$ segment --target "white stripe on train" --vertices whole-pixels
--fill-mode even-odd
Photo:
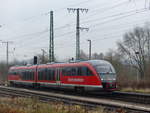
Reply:
[[[86,85],[72,84],[66,84],[58,82],[54,83],[49,83],[41,82],[37,82],[40,83],[42,85],[51,85],[64,86],[71,86],[84,87],[88,87],[99,88],[103,88],[103,86],[101,85]],[[34,83],[36,82],[28,81],[24,81],[12,80],[8,80],[11,81],[15,82],[18,83],[16,82],[21,83],[27,83],[32,84],[30,83]]]

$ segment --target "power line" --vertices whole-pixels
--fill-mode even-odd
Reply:
[[[94,12],[97,11],[101,10],[101,13],[104,13],[105,12],[113,9],[119,7],[123,5],[125,5],[130,2],[127,0],[126,1],[116,4],[110,7],[99,9],[93,10]],[[93,14],[89,16],[91,16],[95,15],[95,13],[91,13]]]
[[[128,25],[131,25],[131,23],[123,23],[128,26]],[[119,30],[121,30],[121,27],[120,27],[121,25],[117,26]],[[40,41],[40,42],[44,42],[44,41]],[[105,36],[104,34],[102,37]],[[107,33],[107,35],[110,35]],[[58,37],[56,37],[56,40]],[[44,38],[41,38],[41,39],[44,39]],[[59,44],[59,45],[62,45],[62,44]],[[114,28],[116,25],[114,27],[112,26]],[[117,31],[118,33],[119,31]],[[30,39],[29,41],[31,41]],[[63,37],[66,38],[66,37]],[[115,30],[116,31],[116,29]],[[94,37],[92,36],[92,37]],[[137,23],[137,22],[136,22]],[[142,23],[143,23],[143,22]],[[128,29],[128,28],[127,28]],[[98,29],[99,30],[99,29]],[[125,30],[126,30],[126,29]],[[95,30],[94,30],[95,31]],[[73,35],[72,36],[73,36]],[[68,38],[69,38],[69,37]],[[70,41],[70,40],[69,40]],[[70,43],[70,42],[69,43]],[[40,43],[41,44],[41,43]],[[66,44],[65,45],[66,45]],[[57,45],[56,46],[57,46]]]
[[[61,11],[62,11],[62,10],[67,8],[65,7],[69,7],[78,6],[82,4],[84,4],[92,0],[86,0],[75,4],[71,4],[64,7],[60,8],[54,11],[58,11],[56,12]]]
[[[100,23],[97,23],[89,27],[94,27],[95,26],[104,24],[110,22],[122,19],[126,17],[132,16],[136,14],[141,13],[148,11],[147,9],[143,9],[145,10],[140,10],[132,14],[130,14],[116,18],[114,18],[110,20],[105,21]]]
[[[101,9],[102,8],[98,9],[97,9],[91,12],[94,12],[86,17],[86,18],[90,17],[94,17],[92,16],[97,15],[97,11],[99,11],[100,9],[101,13],[102,14],[108,11],[112,11],[114,9],[123,5],[127,5],[125,4],[129,2],[128,1],[124,1],[126,2],[122,2],[114,5],[113,6]]]
[[[131,13],[135,13],[133,12],[140,13],[138,11],[142,10],[144,9],[140,9],[138,10],[131,10],[126,12],[122,12],[117,14],[115,14],[108,16],[100,18],[93,19],[81,22],[83,23],[81,24],[85,23],[94,22],[98,20],[102,21],[102,19],[106,19],[115,17],[120,16],[127,15],[125,14]],[[70,21],[69,24],[71,24]],[[116,4],[116,6],[117,6],[117,5]],[[73,25],[74,25],[74,24],[73,23]]]
[[[114,38],[117,38],[116,35],[114,37],[110,36],[110,38],[107,38],[99,39],[97,40],[102,40]],[[84,44],[83,42],[82,46]],[[96,39],[95,41],[97,41]],[[61,48],[63,48],[62,46]],[[119,38],[119,37],[118,36],[118,38]]]
[[[114,6],[111,7],[114,7],[118,5],[118,4]],[[56,27],[56,29],[57,29],[57,28]]]
[[[18,36],[14,36],[10,38],[20,39],[22,38],[23,37],[29,37],[30,39],[30,36],[34,36],[38,35],[38,36],[47,32],[48,32],[48,29],[46,29],[44,30],[32,33],[20,35]],[[20,37],[21,37],[21,38],[20,38]]]
[[[111,15],[109,16],[98,18],[85,21],[81,22],[83,23],[87,23],[91,22],[95,21],[94,22],[98,20],[102,21],[103,19],[114,18],[112,17],[122,16],[123,14],[123,16],[129,13],[135,13],[136,12],[137,13],[137,10],[130,10],[132,11],[123,12],[116,14]],[[143,10],[143,8],[139,10],[138,11]],[[145,10],[145,9],[144,8],[144,10]]]
[[[110,36],[110,40],[111,38],[113,35],[113,34],[117,34],[121,32],[120,31],[127,30],[131,29],[129,28],[121,29],[118,25],[119,32],[118,30],[114,30],[116,31],[110,34],[107,33],[102,35],[102,36],[101,35],[97,36],[97,38],[92,38],[93,41],[97,41],[98,38],[101,37],[106,37],[106,40],[108,36],[108,40]],[[58,47],[62,47],[61,48],[65,45],[67,44],[65,44],[63,45]],[[95,37],[96,36],[89,36],[91,37]],[[119,34],[121,35],[123,33]],[[61,45],[60,43],[59,45]],[[67,46],[69,46],[68,44]],[[100,40],[101,40],[101,39],[100,38]],[[69,42],[69,44],[70,44],[70,43]],[[105,38],[104,38],[104,39],[105,39]]]
[[[105,10],[103,11],[101,12],[103,13],[108,10],[115,8],[122,5],[126,5],[124,3],[128,2],[129,1],[124,1],[126,2],[122,2],[114,5],[113,6],[101,9],[101,10]],[[94,16],[95,15],[97,15],[97,12],[94,11],[97,11],[95,10],[93,11],[92,9],[90,12],[92,13],[92,14],[93,15],[88,15],[89,18],[90,16],[90,18]],[[70,21],[69,24],[72,24],[74,22]],[[93,13],[91,12],[94,12],[96,13]],[[100,10],[99,8],[98,10]],[[65,17],[65,16],[64,15],[64,17]],[[87,17],[86,18],[87,20]],[[83,20],[84,20],[84,19],[83,18]]]
[[[61,36],[69,35],[69,33],[72,34],[73,32],[69,32],[64,34],[64,35],[62,34],[58,36],[55,37],[61,37]],[[119,28],[119,29],[121,29]],[[127,25],[127,24],[126,24]],[[119,27],[119,26],[118,27]]]

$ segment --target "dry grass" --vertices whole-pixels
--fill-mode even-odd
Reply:
[[[131,92],[142,93],[146,93],[150,94],[150,88],[142,89],[138,89],[134,88],[134,89],[130,87],[131,88],[122,88],[121,91],[127,92]]]
[[[18,98],[0,98],[0,113],[105,113],[107,112],[103,109],[105,108],[100,108],[93,110],[92,110],[88,108],[82,107],[78,105],[65,105],[62,103],[54,103],[56,102],[44,103],[40,102],[37,98],[32,99]]]
[[[144,80],[140,80],[138,81],[134,79],[132,79],[126,76],[119,76],[118,80],[117,84],[118,82],[118,87],[121,91],[132,92],[146,93],[150,93],[150,80],[148,79]]]

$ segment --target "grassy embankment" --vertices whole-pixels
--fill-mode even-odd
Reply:
[[[131,88],[124,88],[122,89],[121,90],[121,91],[126,92],[132,92],[141,93],[145,93],[150,94],[150,89],[149,88],[145,89],[139,89],[135,88],[137,89]]]
[[[118,83],[118,88],[120,91],[129,92],[145,93],[149,93],[150,95],[150,80],[142,80],[138,81],[130,79],[125,78],[127,79],[123,78],[119,78]]]
[[[38,99],[16,98],[0,98],[0,113],[105,113],[107,112],[103,109],[105,108],[100,108],[93,110],[91,110],[87,108],[76,105],[65,105],[62,103],[57,103],[53,102],[45,103],[40,102]],[[124,113],[123,111],[122,113]]]

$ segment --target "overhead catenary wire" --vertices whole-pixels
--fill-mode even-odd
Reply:
[[[122,6],[127,4],[128,3],[130,2],[127,0],[126,1],[119,3],[109,7],[101,9],[102,8],[99,8],[95,10],[92,11],[95,12],[90,15],[87,16],[93,16],[97,14],[97,11],[101,11],[101,14],[107,12],[105,11],[109,11]]]
[[[125,25],[130,25],[126,23],[125,23]],[[119,25],[118,28],[120,29]],[[73,36],[74,35],[70,36],[73,37]],[[58,38],[57,36],[56,39]],[[44,39],[43,37],[42,39]],[[136,21],[136,23],[137,23],[137,22]],[[131,24],[131,23],[130,22],[130,24]],[[99,30],[99,29],[98,28],[98,30]],[[118,30],[118,32],[119,32],[119,31]],[[67,34],[66,33],[66,35],[67,35]],[[61,38],[61,35],[60,36]],[[66,38],[67,38],[67,37],[66,36]],[[30,39],[30,41],[31,41],[31,40]]]
[[[89,26],[91,27],[99,25],[105,24],[109,22],[116,21],[122,19],[124,19],[126,17],[132,16],[136,14],[141,13],[148,11],[150,10],[144,9],[142,10],[140,10],[134,13],[126,15],[119,17],[108,20],[104,21],[105,22],[97,23],[96,24]]]
[[[110,20],[110,22],[106,21],[106,22],[104,22],[104,24],[102,24],[102,25],[106,25],[107,23],[110,23],[110,22],[112,23],[113,22],[113,20]],[[62,36],[63,37],[65,38],[64,36],[67,36],[70,35],[69,33],[68,34],[66,33],[66,35]],[[24,36],[24,39],[26,39],[26,37],[28,37],[28,36]],[[97,28],[98,26],[101,26],[101,24],[98,25],[96,28]],[[114,17],[118,17],[119,18],[120,16],[118,17],[118,16],[114,16]],[[34,35],[31,35],[32,37],[34,37]],[[109,18],[105,18],[105,19],[109,19]],[[36,39],[36,37],[32,39]],[[127,16],[127,17],[130,17],[130,16]],[[122,20],[124,17],[122,17]],[[118,19],[118,20],[121,20],[121,19]],[[61,34],[60,34],[60,37],[61,37]],[[93,21],[91,21],[92,23]],[[101,22],[99,22],[100,24]],[[62,33],[62,34],[64,34]],[[133,14],[134,15],[134,14]],[[122,16],[122,15],[121,16]],[[92,19],[91,19],[92,20]],[[101,21],[101,20],[100,20]],[[90,22],[89,22],[90,23]],[[63,27],[62,27],[63,28]],[[67,27],[66,27],[67,28]],[[60,28],[61,29],[61,28]],[[36,36],[36,35],[35,35]],[[59,36],[58,37],[59,37]],[[43,38],[42,39],[43,39]]]
[[[112,6],[113,7],[118,6],[120,4],[116,4],[118,5]],[[124,3],[124,2],[123,1],[123,3]],[[45,13],[44,12],[44,14],[45,14]],[[42,15],[43,15],[43,14],[42,13]],[[63,27],[62,26],[62,28],[63,28]],[[57,28],[56,27],[56,29],[57,29]]]
[[[94,22],[98,20],[99,21],[103,21],[103,20],[115,17],[119,16],[123,16],[127,14],[134,13],[138,13],[140,11],[147,10],[145,9],[141,8],[143,9],[136,10],[132,10],[124,12],[122,12],[115,14],[103,17],[98,18],[85,21],[81,22],[84,23]]]
[[[103,39],[111,39],[111,37],[115,35],[112,34],[116,34],[121,33],[119,32],[125,30],[129,30],[129,29],[128,27],[121,29],[120,28],[116,29],[115,28],[115,32],[111,33],[108,34],[108,33],[96,36],[98,37],[96,38],[95,36],[89,36],[91,37],[95,37],[92,41],[97,41]],[[56,47],[57,48],[63,48],[63,46],[71,46],[74,42],[73,41],[71,42],[69,41],[71,40],[65,40],[70,42],[71,43],[66,43],[68,44],[64,43],[66,44],[62,43],[64,44],[59,43],[59,47],[57,44]],[[99,37],[103,37],[104,38],[99,38]],[[119,34],[121,35],[123,33]],[[81,44],[83,44],[82,42]],[[34,44],[33,46],[35,46]],[[131,24],[131,23],[130,22],[130,24]],[[143,24],[143,23],[142,22],[142,24]],[[128,24],[127,23],[127,25],[128,25]],[[119,30],[118,31],[118,29],[119,29]],[[44,41],[43,40],[43,42],[44,42]],[[64,47],[64,48],[65,48],[66,47]]]
[[[66,34],[68,33],[64,34],[65,35],[68,35]],[[59,35],[62,36],[63,36],[63,35]]]
[[[123,2],[116,4],[110,7],[108,7],[106,8],[106,7],[102,9],[100,8],[97,9],[98,10],[99,9],[100,10],[102,10],[103,13],[110,10],[111,9],[111,10],[115,8],[120,7],[121,5],[125,5],[125,3],[128,3],[128,1]],[[88,15],[88,16],[86,16],[86,20],[88,17],[93,17],[94,15],[97,15],[97,12],[95,12],[96,10],[93,11],[93,10],[90,10],[90,13],[92,13],[92,15]],[[73,23],[73,21],[70,21],[68,24],[70,24]],[[85,20],[85,18],[83,18],[81,17],[83,21]],[[93,12],[94,12],[94,13]],[[83,23],[84,23],[84,22]],[[75,23],[74,24],[75,24]]]
[[[27,18],[22,21],[25,21],[32,20],[33,18],[38,19],[37,16],[34,16]],[[78,4],[83,4],[88,2],[89,1],[91,0],[85,0],[87,1],[83,1],[76,4],[74,4],[70,5],[73,6],[74,5],[74,6]],[[38,16],[44,16],[48,15],[48,12],[43,12],[45,13],[42,13]],[[115,6],[111,6],[113,7],[117,6],[116,4]],[[63,8],[66,9],[66,7]],[[119,4],[118,3],[118,5],[119,5]],[[60,9],[61,9],[61,8],[60,7]],[[56,11],[57,11],[57,10],[56,9]],[[13,22],[13,24],[14,24],[14,23]]]
[[[134,10],[130,11],[117,14],[106,17],[104,17],[98,20],[103,21],[102,20],[102,19],[106,19],[110,17],[110,18],[115,17],[116,17],[118,18],[116,18],[111,20],[107,20],[106,22],[97,23],[95,24],[96,26],[100,24],[101,25],[109,22],[110,21],[116,20],[126,17],[131,16],[138,13],[142,13],[143,12],[148,11],[148,9],[140,9],[138,10]],[[45,30],[36,32],[22,35],[14,37],[14,38],[27,37],[34,35],[39,35],[43,33],[45,33],[49,31],[48,29]],[[75,32],[73,31],[68,32],[63,34],[57,35],[59,36],[63,36],[71,33],[71,34]],[[95,19],[93,20],[83,21],[83,23],[93,22],[94,21],[95,21],[99,19]],[[56,30],[59,29],[66,27],[68,26],[66,25],[67,26],[63,26],[55,28]],[[124,15],[127,14],[130,13],[132,13],[128,15]],[[116,16],[120,16],[122,17],[118,17]],[[92,26],[94,26],[93,24]]]

